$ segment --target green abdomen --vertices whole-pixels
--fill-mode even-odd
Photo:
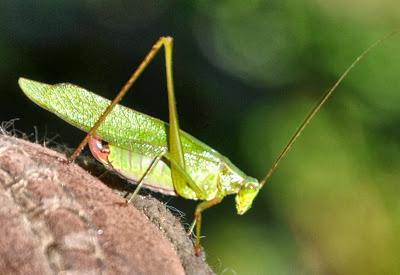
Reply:
[[[89,143],[89,147],[94,157],[121,176],[134,183],[137,183],[150,167],[155,157],[145,156],[134,151],[124,149],[110,144],[104,145],[100,139],[92,138]],[[187,187],[179,191],[179,195],[188,199],[210,199],[214,197],[217,191],[218,170],[219,166],[214,162],[209,162],[195,158],[190,154],[185,154],[186,169],[188,174],[205,193],[205,197],[199,198],[197,194],[191,189]],[[143,180],[143,183],[146,188],[168,195],[178,195],[174,187],[172,180],[170,167],[165,159],[161,159],[146,176]]]

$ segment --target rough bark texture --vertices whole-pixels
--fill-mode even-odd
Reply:
[[[65,156],[41,146],[8,136],[0,136],[0,274],[186,274],[213,274],[203,258],[193,256],[193,247],[179,221],[167,210],[163,204],[154,199],[139,197],[135,200],[135,206],[124,204],[125,200],[116,194],[108,187],[77,165],[65,163]]]

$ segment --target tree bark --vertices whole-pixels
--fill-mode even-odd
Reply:
[[[187,236],[178,219],[169,212],[163,204],[154,199],[139,196],[134,202],[135,206],[126,204],[124,199],[76,164],[66,164],[64,155],[38,145],[17,138],[1,135],[0,140],[0,274],[52,274],[56,273],[71,274],[214,274],[202,257],[194,257],[192,241]]]

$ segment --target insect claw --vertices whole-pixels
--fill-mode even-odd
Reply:
[[[196,244],[195,249],[195,254],[197,257],[201,256],[202,252],[202,250],[201,246],[197,246]]]
[[[128,200],[124,200],[123,202],[115,202],[114,204],[118,205],[119,206],[126,206],[124,207],[128,206],[129,202]]]

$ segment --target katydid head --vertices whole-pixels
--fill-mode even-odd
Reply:
[[[257,195],[262,186],[257,179],[251,177],[247,177],[244,184],[241,187],[235,198],[236,204],[237,213],[240,215],[244,214],[245,212],[251,208],[253,200]]]

